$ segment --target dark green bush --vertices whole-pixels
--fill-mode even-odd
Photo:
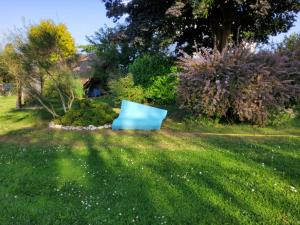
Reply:
[[[172,61],[171,59],[165,56],[160,54],[154,55],[149,55],[147,54],[143,56],[136,59],[129,67],[129,71],[133,76],[134,82],[136,85],[140,85],[143,87],[148,87],[152,84],[153,78],[153,77],[168,74],[171,72],[170,69],[172,65]]]
[[[106,124],[111,123],[117,115],[109,105],[105,103],[94,103],[93,101],[85,99],[86,100],[81,100],[75,104],[75,107],[69,111],[63,116],[59,118],[57,118],[54,122],[57,124],[65,125],[70,126],[86,126],[90,125],[99,126]]]
[[[126,76],[118,79],[117,80],[113,80],[109,83],[109,87],[113,96],[114,96],[116,103],[118,104],[123,100],[128,100],[140,103],[144,103],[146,100],[146,95],[145,91],[141,86],[137,85],[134,84],[133,78],[131,74],[130,74]]]

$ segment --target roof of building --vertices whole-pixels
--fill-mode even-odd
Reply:
[[[93,70],[93,69],[92,65],[96,57],[96,54],[94,53],[87,53],[89,54],[80,55],[79,60],[77,66],[72,70],[77,73],[82,77],[85,78],[87,78],[91,77]]]

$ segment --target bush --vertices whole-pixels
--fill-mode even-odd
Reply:
[[[193,116],[189,116],[184,119],[184,123],[189,127],[200,127],[198,126],[207,127],[219,127],[221,126],[221,122],[219,118],[212,118],[204,116],[198,117]]]
[[[184,70],[180,77],[180,85],[179,90],[181,107],[196,115],[203,114],[215,118],[224,118],[230,121],[234,120],[245,121],[260,125],[266,125],[268,122],[270,110],[279,112],[292,103],[295,99],[299,98],[299,83],[290,80],[291,74],[297,73],[297,66],[286,57],[271,53],[252,54],[248,49],[242,47],[227,49],[221,53],[203,48],[194,58],[188,56],[181,58],[181,64]]]
[[[106,124],[111,123],[113,120],[117,115],[109,105],[105,103],[94,103],[90,100],[81,100],[77,103],[75,108],[68,111],[65,115],[61,117],[56,119],[54,122],[57,124],[71,126],[86,126],[90,125],[99,126]]]
[[[293,52],[298,51],[300,50],[300,33],[294,33],[289,36],[286,36],[282,42],[278,45],[278,51],[283,54],[288,54]]]
[[[277,51],[278,54],[283,57],[287,60],[287,65],[291,68],[298,68],[297,70],[289,73],[290,79],[294,80],[296,82],[300,83],[300,33],[295,33],[287,37],[285,37],[283,41],[279,45]],[[278,63],[277,62],[276,60],[274,64]]]
[[[269,114],[269,120],[268,125],[277,126],[285,124],[291,121],[296,118],[297,115],[294,109],[292,108],[288,108],[290,109],[285,109],[279,112],[276,109],[273,113],[272,110]]]
[[[75,98],[82,98],[84,95],[83,86],[81,82],[74,74],[66,72],[61,72],[61,73],[57,75],[55,79],[56,83],[55,84],[53,79],[46,79],[44,84],[43,93],[44,97],[49,98],[53,98],[60,99],[59,94],[56,88],[55,89],[55,85],[58,85],[60,89],[65,95],[69,95],[71,91],[73,91],[75,96]]]
[[[116,103],[118,104],[123,100],[128,100],[140,103],[144,103],[146,100],[145,90],[140,86],[135,86],[133,79],[133,76],[130,74],[126,76],[118,79],[117,80],[113,80],[109,83],[109,87],[113,96],[114,96]]]
[[[129,67],[129,71],[133,76],[134,82],[136,85],[140,85],[143,87],[148,87],[152,84],[153,78],[153,77],[161,75],[169,74],[171,72],[170,69],[172,65],[172,61],[167,57],[163,55],[159,54],[155,55],[149,55],[147,54],[143,56],[136,59]]]
[[[169,104],[174,103],[177,97],[177,91],[178,77],[174,74],[169,74],[171,75],[166,75],[158,76],[152,79],[152,83],[150,87],[147,90],[147,97],[151,99],[156,103],[161,104]]]

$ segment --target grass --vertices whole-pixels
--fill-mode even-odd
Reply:
[[[156,132],[115,132],[108,130],[93,132],[68,132],[47,130],[47,118],[42,111],[32,110],[13,110],[14,98],[0,98],[0,224],[9,225],[27,225],[110,224],[114,225],[125,224],[159,224],[186,225],[209,224],[300,224],[300,129],[297,121],[283,128],[252,128],[251,126],[191,127],[172,118],[167,120],[162,131]],[[211,133],[222,134],[222,136],[212,135]],[[225,136],[234,132],[235,136]],[[285,136],[268,136],[281,134]]]

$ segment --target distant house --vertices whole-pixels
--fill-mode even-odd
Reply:
[[[95,61],[96,57],[96,53],[88,53],[90,54],[81,55],[79,61],[78,65],[75,67],[73,71],[77,73],[81,79],[85,93],[86,97],[90,97],[90,98],[94,97],[98,97],[104,94],[105,92],[101,86],[101,82],[97,79],[92,77],[93,75],[94,70],[92,65]]]
[[[86,96],[90,98],[96,97],[100,97],[103,93],[101,93],[101,85],[100,81],[94,78],[91,78],[87,80],[83,85],[83,87],[85,91]]]
[[[74,67],[73,71],[79,74],[81,78],[82,77],[91,77],[92,73],[93,73],[93,69],[92,65],[95,59],[96,55],[95,53],[89,53],[87,54],[83,54],[79,56],[78,64]]]
[[[0,83],[0,95],[10,95],[13,91],[14,85],[11,83],[6,83],[2,82],[4,83]]]

